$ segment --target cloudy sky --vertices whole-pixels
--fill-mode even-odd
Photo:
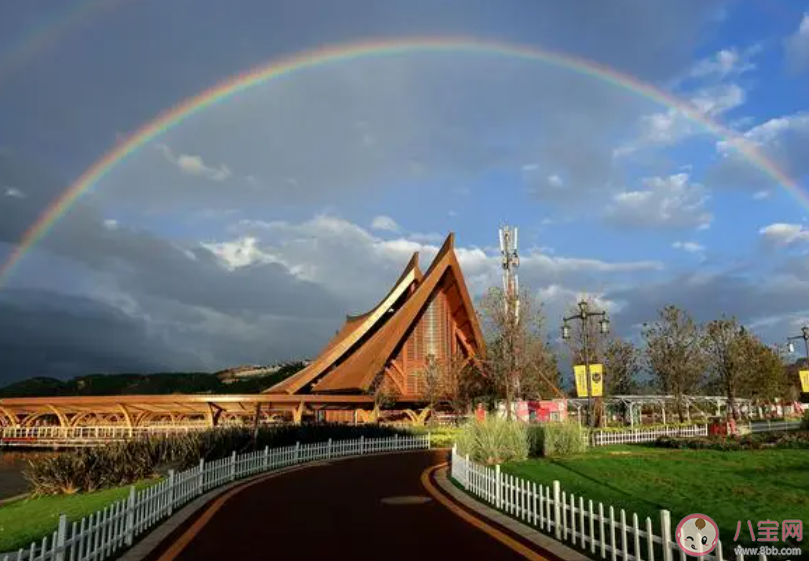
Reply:
[[[295,3],[265,0],[51,0],[40,2],[5,2],[0,9],[0,260],[6,260],[30,225],[93,163],[163,111],[244,70],[317,49],[354,42],[449,36],[550,50],[589,60],[665,90],[746,140],[800,187],[804,202],[702,125],[629,89],[558,66],[477,50],[410,51],[352,58],[297,71],[240,92],[197,112],[146,144],[100,179],[17,265],[0,287],[0,382],[36,375],[66,376],[101,371],[204,370],[312,356],[350,314],[364,312],[383,296],[413,251],[420,250],[425,269],[447,232],[454,231],[469,287],[476,296],[498,282],[497,227],[504,222],[520,227],[521,281],[542,299],[554,336],[564,309],[583,293],[595,296],[611,311],[616,333],[630,337],[666,303],[683,305],[701,320],[734,313],[771,343],[781,342],[809,319],[809,2],[757,0],[444,0],[300,0]]]

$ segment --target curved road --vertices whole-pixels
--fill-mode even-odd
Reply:
[[[385,561],[472,560],[482,559],[503,561],[524,560],[523,556],[468,523],[434,499],[424,500],[430,496],[421,483],[423,470],[447,460],[447,452],[425,451],[341,460],[327,465],[299,470],[254,484],[220,504],[218,510],[209,508],[149,558],[161,561],[187,561],[205,559],[265,560],[270,559],[337,559]],[[396,497],[422,497],[418,502],[412,499],[396,501]]]

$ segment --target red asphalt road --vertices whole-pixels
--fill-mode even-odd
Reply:
[[[239,560],[274,560],[345,559],[354,561],[503,560],[525,560],[519,554],[465,521],[435,500],[420,504],[392,505],[382,503],[385,498],[409,496],[431,497],[420,481],[423,470],[448,460],[446,452],[426,451],[343,460],[297,471],[256,484],[230,498],[174,559],[185,561],[206,559]],[[162,552],[172,544],[165,543]],[[160,558],[160,551],[151,558]]]

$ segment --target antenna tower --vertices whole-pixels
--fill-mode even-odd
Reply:
[[[517,249],[518,232],[516,227],[511,227],[506,225],[499,229],[499,235],[503,273],[503,284],[506,297],[505,305],[507,317],[511,317],[515,323],[519,320],[520,303],[519,302],[519,287],[517,270],[519,266],[519,260]],[[508,308],[513,305],[513,309]]]

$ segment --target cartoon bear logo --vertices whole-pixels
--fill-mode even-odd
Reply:
[[[702,557],[712,552],[715,548],[718,541],[719,534],[717,525],[711,518],[703,514],[696,513],[684,517],[679,523],[676,530],[676,541],[681,550],[688,555],[696,557]]]

